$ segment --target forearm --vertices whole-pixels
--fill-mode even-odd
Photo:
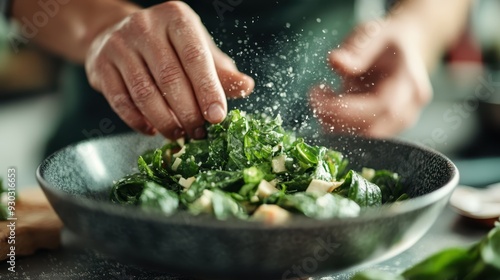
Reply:
[[[21,25],[21,31],[26,28],[29,23],[35,28],[27,38],[50,51],[76,62],[83,62],[90,44],[95,36],[105,29],[118,22],[128,15],[140,9],[140,8],[126,1],[116,0],[73,0],[57,1],[17,0],[13,2],[12,11],[13,17],[18,20]],[[39,2],[53,4],[49,8],[40,6]],[[41,16],[42,13],[47,16]]]
[[[468,19],[468,15],[474,0],[403,0],[397,5],[393,11],[388,14],[390,18],[405,25],[409,25],[419,38],[419,48],[429,70],[433,68],[447,49],[454,43],[463,31]]]

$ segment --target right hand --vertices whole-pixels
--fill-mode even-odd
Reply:
[[[93,40],[85,61],[86,72],[91,86],[103,94],[113,109],[129,127],[146,134],[154,134],[158,131],[168,139],[176,139],[186,135],[192,138],[203,138],[206,133],[204,126],[205,122],[218,123],[224,119],[227,113],[226,97],[235,98],[247,96],[253,90],[254,82],[252,78],[238,71],[233,61],[216,46],[197,15],[191,8],[181,1],[170,1],[134,13],[102,32]]]

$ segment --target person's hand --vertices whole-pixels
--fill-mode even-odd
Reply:
[[[393,136],[404,129],[410,126],[418,119],[421,108],[431,100],[432,90],[422,53],[421,34],[416,26],[388,20],[381,20],[367,23],[356,28],[339,49],[330,52],[329,60],[334,70],[338,72],[342,79],[343,86],[340,92],[335,92],[330,88],[319,84],[310,91],[310,102],[314,113],[327,131],[358,134],[381,138]]]
[[[254,87],[253,79],[239,72],[231,59],[217,48],[195,12],[182,1],[170,1],[132,14],[117,24],[105,30],[94,39],[89,50],[85,63],[86,70],[91,86],[103,94],[113,109],[127,125],[136,130],[148,134],[153,134],[158,131],[167,138],[176,139],[186,134],[193,138],[205,137],[204,122],[219,123],[225,118],[227,111],[226,97],[235,98],[248,95]]]

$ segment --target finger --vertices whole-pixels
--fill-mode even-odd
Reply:
[[[242,98],[250,95],[254,88],[255,84],[253,78],[236,70],[236,71],[230,66],[228,62],[224,62],[225,58],[223,57],[218,57],[214,55],[214,59],[218,77],[221,83],[227,98]],[[234,63],[230,62],[234,67]],[[230,60],[228,56],[227,59]]]
[[[376,37],[383,36],[375,32],[370,32],[368,26],[373,22],[369,22],[356,28],[354,32],[345,40],[339,49],[332,50],[329,55],[329,61],[334,69],[344,75],[357,75],[367,71],[375,62],[379,55],[386,47],[385,42],[386,41]]]
[[[137,108],[128,94],[128,91],[121,76],[116,68],[110,64],[106,64],[103,68],[102,77],[106,82],[101,83],[102,93],[112,108],[117,114],[128,126],[137,131],[150,135],[154,135],[156,131]]]
[[[386,105],[379,118],[371,124],[371,126],[367,132],[368,135],[379,138],[385,138],[390,137],[413,125],[418,119],[422,105],[417,102],[418,97],[416,92],[417,88],[414,83],[400,76],[399,77],[395,76],[390,78],[382,84],[379,90],[379,94],[383,103]]]
[[[143,51],[141,52],[165,101],[169,106],[186,133],[192,138],[199,139],[204,137],[206,133],[204,127],[205,121],[200,111],[197,100],[187,76],[173,49],[165,37],[157,39],[160,41],[153,43],[142,44]]]
[[[206,31],[208,44],[214,59],[215,66],[217,70],[217,74],[227,97],[230,98],[242,98],[248,96],[253,91],[255,84],[254,80],[249,76],[243,73],[238,70],[236,65],[232,59],[218,48],[209,35]]]
[[[394,135],[414,123],[418,116],[420,107],[413,102],[413,88],[408,81],[400,77],[394,76],[385,81],[377,88],[377,92],[352,94],[345,94],[337,96],[329,89],[314,88],[311,92],[310,98],[313,109],[320,121],[327,130],[343,133],[354,133],[377,138],[386,138]]]
[[[187,20],[186,17],[174,17],[171,21],[168,30],[168,35],[173,46],[190,81],[198,102],[199,107],[205,119],[212,123],[218,123],[225,119],[227,112],[227,105],[224,91],[218,77],[213,58],[203,32],[204,30],[201,23],[198,18],[193,16],[196,20]]]
[[[161,134],[170,139],[177,139],[184,135],[184,131],[160,92],[157,87],[145,63],[139,55],[130,51],[127,55],[121,55],[121,57],[127,57],[127,62],[123,59],[117,59],[116,64],[122,75],[131,98],[139,110],[148,120]]]
[[[350,134],[367,134],[370,127],[375,118],[382,113],[380,98],[376,98],[374,94],[348,94],[336,95],[331,89],[324,87],[314,87],[310,93],[310,104],[315,115],[326,130],[332,132],[336,132]]]

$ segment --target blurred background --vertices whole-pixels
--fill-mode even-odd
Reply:
[[[398,136],[431,147],[451,157],[460,169],[463,184],[483,186],[500,180],[500,109],[500,33],[498,29],[500,25],[500,0],[478,0],[470,16],[470,22],[461,39],[445,56],[441,65],[432,75],[434,98],[431,104],[425,108],[420,120],[415,126]],[[11,32],[6,22],[0,22],[0,176],[5,178],[8,167],[16,167],[18,175],[18,186],[23,187],[36,185],[35,171],[43,156],[43,150],[48,138],[54,131],[64,107],[63,94],[57,89],[60,82],[61,61],[32,45],[23,45],[18,48],[13,46],[8,36]],[[356,20],[362,21],[374,16],[373,11],[384,5],[383,1],[357,0],[355,7]]]

